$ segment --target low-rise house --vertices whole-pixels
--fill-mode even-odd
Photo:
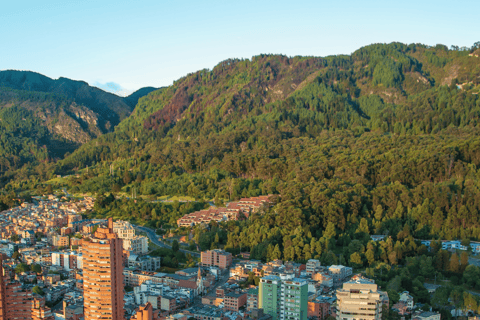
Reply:
[[[407,308],[407,310],[412,310],[414,306],[414,300],[412,296],[410,295],[408,291],[404,291],[400,296],[399,302],[404,302]]]

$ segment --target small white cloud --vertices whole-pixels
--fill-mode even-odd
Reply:
[[[125,97],[134,92],[134,90],[130,90],[122,87],[119,83],[111,82],[101,83],[97,81],[92,85],[103,90],[107,92],[109,92],[119,96]]]

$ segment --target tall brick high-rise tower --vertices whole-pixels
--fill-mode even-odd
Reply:
[[[11,274],[11,270],[3,268],[3,257],[0,253],[0,320],[54,320],[51,309],[45,306],[45,299],[39,296],[35,298],[30,290],[23,290],[20,282],[12,280]]]
[[[82,242],[83,266],[84,292],[84,310],[85,320],[124,320],[124,303],[123,299],[124,295],[123,272],[123,251],[122,240],[113,231],[113,219],[109,218],[107,228],[98,228],[92,238],[84,238]]]

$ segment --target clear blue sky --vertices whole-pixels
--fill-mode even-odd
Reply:
[[[377,1],[261,1],[171,1],[159,0],[147,1],[73,0],[0,1],[0,69],[32,70],[53,78],[62,76],[95,84],[114,83],[131,90],[146,86],[165,86],[182,76],[200,69],[213,67],[219,62],[228,58],[247,58],[262,53],[279,53],[291,56],[300,55],[324,56],[338,54],[349,54],[360,47],[373,43],[398,41],[406,43],[415,43],[469,46],[480,39],[480,0],[456,1],[431,0]]]

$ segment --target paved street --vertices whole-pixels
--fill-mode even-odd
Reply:
[[[152,243],[161,247],[171,249],[171,246],[161,241],[160,241],[158,236],[153,229],[146,227],[139,226],[135,225],[135,228],[139,229],[141,231],[145,232]],[[185,253],[188,253],[195,257],[200,257],[200,253],[190,251],[182,249],[179,250]]]

